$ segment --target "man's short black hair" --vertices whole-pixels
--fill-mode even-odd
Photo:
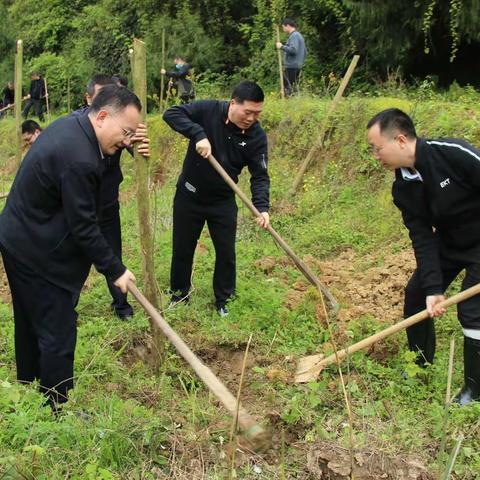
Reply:
[[[416,130],[411,117],[401,110],[397,108],[389,108],[378,113],[373,117],[370,120],[367,125],[367,130],[377,124],[379,125],[380,133],[391,132],[399,132],[403,134],[408,138],[417,138]]]
[[[103,74],[97,74],[93,76],[92,77],[87,84],[86,90],[88,95],[90,95],[92,98],[95,92],[95,87],[96,85],[103,86],[110,85],[115,83],[111,76]]]
[[[101,89],[94,99],[90,107],[90,113],[98,113],[101,109],[110,108],[116,112],[124,110],[127,107],[131,105],[137,108],[140,113],[142,108],[139,98],[132,92],[129,89],[112,84],[113,85],[107,85]]]
[[[26,120],[22,123],[21,128],[22,135],[23,134],[34,134],[36,130],[42,131],[42,129],[38,123],[36,121],[32,120]]]
[[[125,77],[119,75],[115,75],[113,76],[112,77],[112,81],[118,86],[124,87],[128,87],[128,79]]]
[[[259,85],[252,81],[243,81],[234,88],[231,98],[235,100],[238,103],[242,103],[245,101],[250,101],[258,103],[264,101],[264,93],[262,89]]]
[[[297,26],[296,21],[291,18],[284,18],[281,24],[284,25],[288,25],[294,28],[298,27]]]

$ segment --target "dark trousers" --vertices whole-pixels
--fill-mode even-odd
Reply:
[[[297,85],[300,73],[300,69],[292,68],[286,68],[284,71],[284,81],[285,95],[290,96],[294,93],[296,89],[298,89]]]
[[[31,108],[34,107],[34,110],[40,121],[44,122],[43,107],[43,100],[41,99],[33,99],[29,98],[24,108],[23,112],[23,116],[26,120],[28,117],[28,115]]]
[[[171,288],[174,293],[178,293],[182,296],[186,296],[190,290],[193,260],[195,249],[202,230],[206,221],[215,250],[216,256],[213,283],[213,287],[217,308],[222,307],[235,294],[236,280],[236,268],[235,245],[237,218],[237,207],[234,197],[209,204],[200,203],[177,190],[174,200],[173,209],[173,248],[171,270]]]
[[[15,328],[15,351],[18,381],[25,382],[40,381],[40,388],[48,397],[51,404],[66,402],[69,389],[73,388],[73,374],[74,354],[76,343],[76,323],[77,315],[75,308],[80,292],[73,293],[55,285],[38,276],[31,269],[19,262],[1,248],[2,257],[12,296]]]
[[[121,226],[119,208],[118,203],[102,211],[102,219],[100,223],[101,232],[117,257],[122,261],[122,249]],[[115,313],[121,316],[129,315],[133,315],[133,309],[127,300],[127,294],[122,293],[120,289],[113,284],[113,280],[107,278],[107,283],[112,299],[111,306]]]
[[[443,291],[445,291],[451,283],[463,269],[467,270],[462,285],[462,291],[480,282],[480,246],[467,249],[450,249],[445,247],[441,248],[440,262],[443,278]],[[427,362],[432,363],[435,352],[435,331],[434,320],[430,318],[407,328],[407,336],[410,350],[420,352],[419,363]],[[418,269],[416,270],[410,279],[405,290],[404,317],[406,318],[426,309],[426,293],[421,287]],[[463,328],[472,329],[480,329],[480,294],[458,304],[457,310],[458,318]]]

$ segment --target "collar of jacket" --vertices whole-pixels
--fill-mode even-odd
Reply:
[[[428,149],[428,145],[425,140],[426,139],[418,137],[417,139],[415,153],[415,159],[414,168],[417,170],[422,174],[422,169],[424,168],[425,164],[426,150]]]
[[[104,159],[104,155],[101,149],[97,138],[92,124],[88,115],[89,114],[80,115],[75,117],[77,121],[86,135],[92,145],[97,152],[98,150],[99,160]]]

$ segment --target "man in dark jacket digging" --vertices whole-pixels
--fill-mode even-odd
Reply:
[[[125,293],[129,282],[136,279],[115,254],[102,233],[100,227],[102,173],[105,167],[105,155],[112,155],[121,148],[129,146],[139,125],[141,105],[139,100],[132,92],[112,85],[103,88],[94,101],[87,115],[63,117],[50,125],[33,144],[19,168],[0,218],[0,248],[11,291],[15,325],[15,349],[18,381],[29,382],[39,379],[41,388],[54,408],[67,400],[68,390],[73,387],[73,368],[76,339],[76,303],[92,264]]]
[[[252,202],[262,214],[256,222],[265,229],[269,223],[269,178],[267,170],[267,136],[257,121],[263,108],[264,95],[262,90],[255,82],[245,81],[236,86],[229,102],[211,100],[199,101],[192,104],[172,107],[164,113],[164,120],[175,130],[190,139],[188,149],[177,185],[173,209],[173,250],[171,270],[172,302],[186,299],[190,290],[193,258],[198,238],[206,221],[216,252],[216,257],[213,284],[217,311],[222,316],[228,315],[227,301],[235,295],[236,273],[235,244],[237,217],[237,207],[233,191],[209,163],[206,157],[213,155],[236,183],[243,168],[247,166],[251,175]]]
[[[407,285],[405,292],[404,315],[408,317],[426,308],[431,318],[409,327],[407,333],[410,350],[418,352],[418,363],[422,365],[433,362],[435,350],[435,338],[434,319],[446,311],[438,305],[445,300],[444,291],[463,269],[467,271],[461,287],[466,289],[480,282],[480,151],[463,140],[455,139],[444,139],[430,140],[418,138],[411,118],[400,110],[392,108],[378,113],[368,123],[368,140],[372,153],[382,166],[396,173],[392,191],[394,203],[400,210],[411,239],[417,263],[417,268]],[[480,399],[480,296],[476,295],[458,305],[458,317],[463,328],[464,340],[464,386],[454,400],[462,406]]]

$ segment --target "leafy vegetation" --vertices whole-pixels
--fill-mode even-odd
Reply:
[[[204,87],[216,85],[227,89],[241,77],[257,80],[267,87],[277,84],[276,55],[274,45],[274,27],[282,17],[291,16],[297,19],[300,31],[304,34],[309,52],[302,79],[304,88],[314,93],[324,94],[333,79],[341,77],[354,53],[360,54],[361,62],[353,80],[356,87],[373,92],[378,81],[385,82],[393,75],[399,75],[410,83],[429,75],[436,84],[447,88],[454,80],[461,84],[472,83],[478,87],[476,59],[480,38],[479,18],[480,4],[478,0],[406,0],[401,2],[334,0],[314,0],[307,2],[300,0],[250,0],[240,3],[234,0],[129,1],[119,0],[42,0],[3,0],[0,4],[0,86],[13,78],[15,41],[20,37],[24,42],[25,67],[24,86],[28,81],[29,72],[36,69],[47,76],[50,85],[51,103],[54,108],[66,109],[68,85],[72,96],[72,107],[81,104],[85,85],[92,74],[101,72],[128,76],[130,70],[128,52],[134,35],[147,43],[149,93],[152,99],[159,93],[162,29],[166,31],[166,57],[170,65],[176,52],[183,55],[193,64],[197,81]]]
[[[5,300],[0,304],[0,478],[73,479],[129,479],[196,478],[222,479],[230,477],[230,459],[226,456],[231,419],[169,345],[166,360],[158,373],[148,365],[148,321],[137,304],[134,319],[122,323],[109,312],[109,296],[103,277],[92,271],[79,304],[79,336],[75,363],[76,387],[62,416],[54,419],[35,387],[15,383],[12,312]],[[171,248],[171,201],[187,142],[169,130],[157,114],[148,117],[152,146],[152,220],[155,226],[156,274],[165,317],[193,349],[235,393],[239,378],[233,359],[241,355],[252,333],[252,361],[248,364],[242,399],[248,410],[265,421],[274,433],[274,449],[261,456],[237,455],[236,472],[238,478],[308,478],[307,453],[321,440],[348,446],[348,419],[335,366],[323,370],[318,381],[298,386],[291,381],[296,359],[303,355],[328,350],[329,335],[324,325],[319,324],[316,308],[320,300],[267,234],[255,228],[247,209],[240,206],[238,236],[238,297],[231,305],[231,315],[220,319],[213,310],[211,284],[214,253],[208,234],[204,231],[196,254],[191,304],[169,310],[167,293]],[[398,269],[385,260],[411,251],[400,217],[390,200],[391,173],[384,173],[368,155],[364,127],[369,117],[384,107],[399,106],[414,115],[421,136],[461,136],[479,145],[480,139],[479,96],[473,90],[456,87],[440,97],[426,86],[400,98],[352,96],[343,101],[336,113],[324,150],[306,176],[304,188],[296,202],[286,196],[296,167],[305,156],[319,128],[329,99],[300,97],[284,103],[269,94],[262,122],[269,135],[273,225],[294,249],[322,276],[322,262],[333,262],[335,270],[345,270],[345,289],[372,267],[385,267],[392,278]],[[357,353],[343,365],[354,415],[354,446],[393,456],[416,456],[432,475],[444,471],[448,456],[460,432],[465,436],[452,478],[465,480],[478,478],[480,471],[479,448],[480,404],[461,409],[452,406],[445,426],[445,397],[448,348],[452,334],[460,345],[461,332],[453,310],[437,323],[439,344],[436,362],[424,372],[415,367],[402,334],[388,340],[380,356],[364,352]],[[129,156],[123,158],[124,181],[121,197],[125,263],[136,273],[141,272],[133,164]],[[381,316],[367,310],[334,329],[341,346],[359,340],[387,326],[383,314],[401,311],[379,296]],[[0,167],[4,192],[13,173],[13,121],[0,121]],[[455,351],[454,390],[462,385],[462,354],[459,346]],[[360,306],[336,289],[344,310]],[[248,175],[242,176],[239,186],[248,191]],[[373,305],[369,291],[361,303]],[[348,270],[340,261],[348,253]],[[446,438],[445,454],[441,455],[442,438]],[[402,283],[394,288],[400,298]]]

